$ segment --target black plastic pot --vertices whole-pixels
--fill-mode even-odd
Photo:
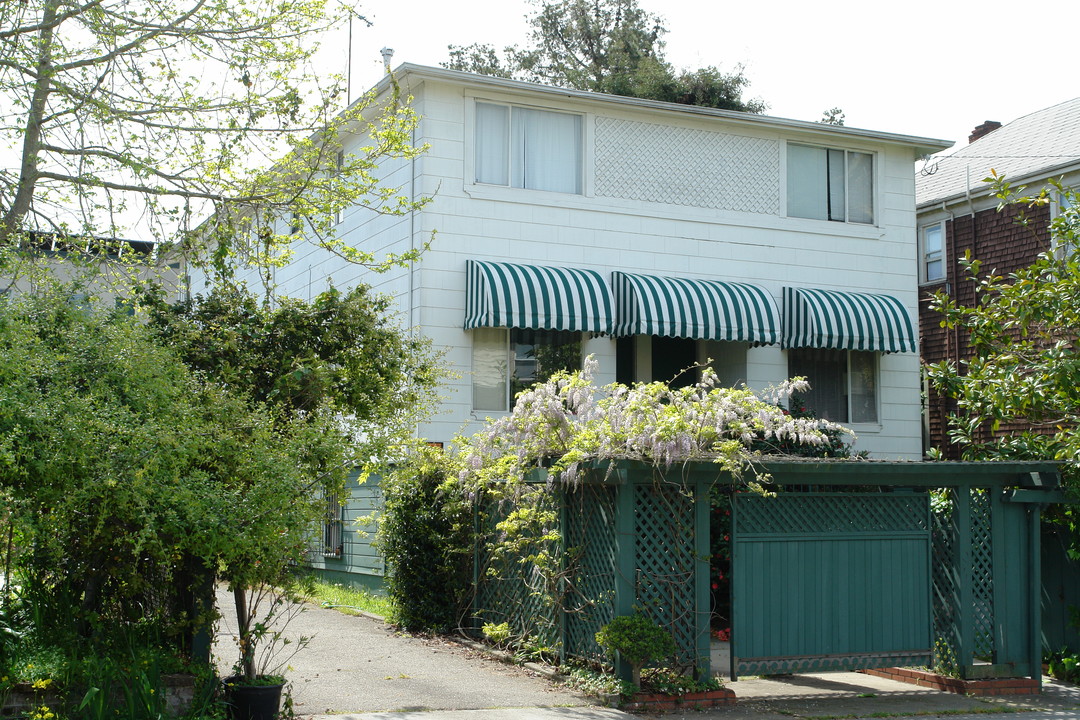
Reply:
[[[276,720],[280,709],[282,691],[285,683],[266,685],[246,685],[242,676],[234,676],[224,679],[224,691],[229,717],[233,720]]]

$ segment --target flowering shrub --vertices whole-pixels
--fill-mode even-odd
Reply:
[[[660,382],[625,385],[616,383],[599,389],[591,380],[597,363],[589,357],[582,372],[561,373],[519,395],[512,414],[489,422],[486,428],[469,439],[458,439],[462,462],[461,478],[472,491],[486,490],[523,480],[529,471],[548,462],[551,476],[559,482],[574,483],[586,461],[629,459],[643,461],[664,469],[688,460],[711,460],[738,479],[760,454],[787,448],[841,448],[836,439],[852,436],[850,430],[826,420],[787,413],[779,404],[796,392],[804,392],[809,386],[804,378],[789,380],[759,396],[749,389],[721,387],[714,371],[704,367],[701,382],[675,390]]]

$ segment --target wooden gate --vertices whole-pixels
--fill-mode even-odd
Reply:
[[[931,664],[933,640],[931,586],[931,515],[926,493],[792,493],[769,496],[736,494],[733,504],[732,564],[732,679],[739,674],[769,674]]]

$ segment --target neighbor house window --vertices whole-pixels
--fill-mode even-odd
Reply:
[[[545,382],[558,370],[572,371],[581,369],[582,350],[581,333],[557,331],[493,328],[477,328],[473,333],[473,409],[487,411],[509,411],[515,395],[537,383]]]
[[[833,221],[870,224],[874,223],[873,194],[873,155],[868,153],[792,144],[787,145],[787,210],[788,216]]]
[[[878,353],[870,352],[809,348],[789,349],[789,377],[802,376],[808,379],[811,387],[809,391],[795,396],[794,400],[819,417],[841,423],[878,423],[878,400],[877,385]]]
[[[582,190],[582,115],[478,102],[476,106],[475,165],[475,181],[481,183],[527,189],[579,194]]]
[[[939,223],[923,227],[921,232],[922,278],[924,282],[934,282],[944,279],[944,261],[943,257],[944,237],[944,223]]]
[[[1061,258],[1065,258],[1075,251],[1076,245],[1075,239],[1058,235],[1052,236],[1053,250],[1056,257]],[[1055,220],[1063,214],[1067,212],[1072,208],[1072,204],[1070,195],[1062,192],[1057,192],[1056,200],[1051,207],[1051,219]]]

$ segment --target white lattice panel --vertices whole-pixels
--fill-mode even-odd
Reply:
[[[734,211],[779,215],[780,195],[780,160],[779,143],[773,140],[686,128],[629,121],[601,116],[596,119],[595,148],[595,194],[599,196]]]

